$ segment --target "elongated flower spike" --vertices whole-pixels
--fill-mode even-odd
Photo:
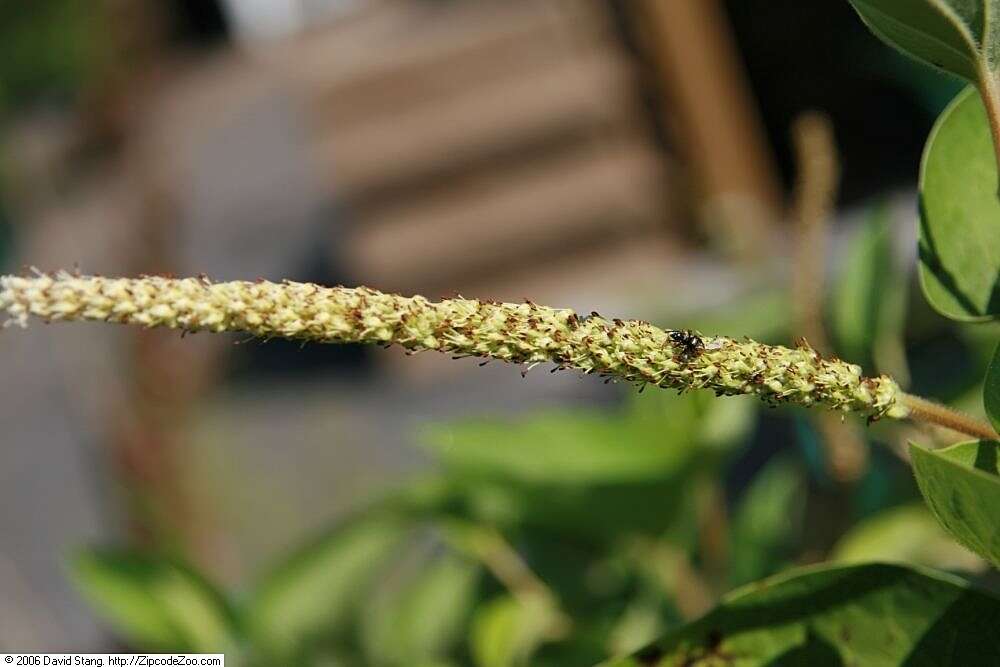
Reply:
[[[836,359],[825,359],[805,344],[795,349],[678,330],[665,330],[638,320],[609,320],[595,314],[584,318],[567,309],[556,309],[529,303],[516,304],[455,298],[433,303],[420,296],[406,297],[365,288],[325,287],[309,283],[257,281],[212,282],[204,278],[111,278],[80,276],[64,273],[0,277],[0,310],[6,311],[12,323],[26,325],[31,315],[49,321],[98,321],[178,329],[191,332],[245,332],[261,338],[285,338],[324,343],[396,344],[413,351],[430,350],[529,365],[546,362],[637,384],[685,390],[708,389],[719,395],[752,394],[771,404],[819,405],[872,418],[908,416],[897,384],[888,376],[864,377],[859,366]]]

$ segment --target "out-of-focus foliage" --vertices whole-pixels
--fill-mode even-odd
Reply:
[[[102,3],[81,2],[77,0],[3,0],[0,4],[0,117],[10,108],[44,97],[71,98],[89,81],[105,57],[104,51]]]
[[[592,664],[612,654],[613,637],[633,648],[651,639],[661,624],[645,622],[637,610],[646,604],[654,616],[678,617],[665,594],[684,583],[650,576],[633,546],[639,540],[681,554],[690,553],[698,540],[696,520],[700,491],[717,474],[726,454],[753,427],[755,404],[738,400],[716,401],[707,396],[652,392],[633,398],[624,408],[612,413],[552,413],[514,422],[475,421],[433,428],[427,439],[441,461],[442,478],[421,481],[340,525],[265,576],[242,601],[235,601],[241,649],[249,660],[265,664],[315,664],[332,656],[344,664],[398,665],[440,664],[469,658],[479,665]],[[81,560],[77,579],[123,636],[139,645],[176,648],[190,645],[160,627],[144,628],[143,620],[169,616],[170,607],[153,592],[153,577],[135,578],[133,561],[154,572],[169,568],[168,560],[134,555],[120,562],[106,561],[96,578]],[[765,516],[766,508],[752,506],[776,499],[771,491],[753,491],[740,505],[752,516]],[[773,548],[771,535],[758,535],[764,548]],[[134,592],[130,598],[114,592],[126,587]],[[134,597],[146,605],[138,614]],[[769,553],[755,560],[768,563]]]
[[[874,210],[851,241],[849,249],[840,269],[840,278],[834,286],[831,302],[831,329],[840,355],[867,368],[874,368],[897,375],[898,369],[881,367],[892,363],[900,353],[906,291],[905,277],[896,265],[892,244],[892,225],[888,207],[883,205]]]
[[[789,458],[781,457],[772,461],[756,476],[733,513],[731,542],[734,548],[729,582],[734,586],[745,584],[777,571],[794,557],[794,548],[801,534],[804,507],[798,502],[805,494],[805,479],[800,467]]]
[[[151,558],[135,553],[110,550],[88,550],[80,553],[72,562],[73,579],[79,589],[91,603],[107,617],[123,636],[152,650],[201,652],[230,650],[236,646],[237,628],[234,614],[222,594],[198,574],[167,558]]]
[[[591,664],[643,648],[660,635],[696,637],[685,623],[705,612],[727,590],[824,555],[853,562],[866,552],[877,558],[976,569],[982,565],[946,538],[924,509],[919,534],[941,551],[935,559],[906,540],[880,551],[872,531],[892,537],[915,523],[879,513],[852,533],[819,531],[820,524],[844,515],[846,502],[879,509],[902,499],[886,483],[913,485],[903,466],[877,459],[865,482],[826,508],[822,462],[809,465],[795,448],[772,451],[773,423],[760,418],[769,412],[742,398],[718,399],[707,393],[630,392],[622,406],[607,410],[543,411],[516,418],[478,418],[428,426],[423,433],[424,446],[438,463],[435,474],[417,479],[338,525],[265,575],[245,596],[232,596],[239,653],[248,664],[447,665],[505,666]],[[684,323],[709,330],[748,327],[756,336],[777,341],[787,335],[787,310],[767,293],[726,309],[730,322],[693,315]],[[884,257],[883,220],[874,215],[854,240],[851,265],[872,276],[870,263]],[[845,290],[865,297],[852,309],[843,304],[831,312],[846,323],[843,330],[862,331],[851,318],[870,323],[882,296],[853,285],[833,290],[839,299]],[[794,646],[796,629],[810,622],[804,617],[769,638],[763,625],[747,631],[747,646]],[[763,458],[730,498],[723,493],[722,480],[745,469],[753,451]],[[860,335],[850,344],[871,359],[877,337]],[[117,622],[117,629],[138,646],[148,645],[149,637]],[[844,593],[843,617],[866,612],[867,607]],[[899,337],[903,319],[878,316],[888,336]],[[99,608],[113,620],[129,613],[111,599]],[[883,277],[887,285],[903,282],[899,273]],[[112,575],[90,588],[117,585]]]
[[[955,542],[943,529],[923,503],[908,503],[881,512],[857,524],[834,547],[830,560],[844,563],[885,562],[904,562],[951,570],[975,572],[986,568],[986,563]]]
[[[407,529],[397,517],[380,515],[374,512],[370,515],[346,523],[295,555],[263,578],[255,588],[245,609],[248,633],[261,654],[280,662],[300,662],[316,642],[320,644],[330,635],[345,631],[381,565],[398,546]]]

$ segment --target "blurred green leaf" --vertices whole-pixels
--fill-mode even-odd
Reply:
[[[877,341],[892,323],[888,316],[897,311],[905,291],[896,273],[890,231],[889,209],[883,205],[872,212],[851,243],[832,297],[831,329],[839,352],[844,358],[867,367],[872,366]],[[896,325],[901,329],[902,321],[897,321]]]
[[[128,551],[107,549],[88,549],[79,553],[70,563],[70,576],[77,589],[118,632],[137,649],[161,651],[206,652],[210,653],[232,651],[237,645],[237,630],[235,616],[221,593],[204,579],[189,569],[167,558]]]
[[[91,82],[108,61],[109,49],[107,18],[104,7],[72,0],[35,0],[27,3],[0,1],[0,116],[11,107],[23,106],[45,96],[72,95]]]
[[[974,87],[968,87],[950,104],[937,121],[927,142],[920,173],[920,205],[921,219],[919,245],[921,283],[929,303],[944,316],[960,321],[980,321],[993,318],[1000,314],[1000,294],[997,290],[997,277],[1000,273],[1000,200],[998,196],[997,164],[983,104]]]
[[[935,567],[941,569],[959,569],[977,571],[983,569],[986,563],[955,542],[942,528],[924,504],[914,503],[889,509],[869,518],[854,526],[835,546],[829,560],[844,563],[861,563],[875,561],[902,562]]]
[[[468,560],[450,555],[445,555],[430,562],[422,561],[417,575],[406,579],[394,572],[370,599],[365,609],[361,629],[365,653],[370,665],[403,666],[430,664],[448,657],[463,636],[474,606],[480,575],[480,568]]]
[[[674,395],[661,390],[634,397],[625,410],[603,414],[591,412],[552,412],[516,421],[480,420],[448,424],[427,430],[426,442],[437,455],[450,479],[462,486],[476,519],[500,526],[527,524],[592,537],[605,537],[631,531],[662,531],[675,519],[674,512],[694,471],[714,468],[721,461],[724,450],[739,439],[753,423],[753,407],[736,399],[717,400],[706,394]],[[704,426],[709,415],[715,416],[712,428]]]
[[[688,665],[864,665],[868,667],[893,666],[905,664],[948,665],[1000,664],[1000,647],[993,632],[1000,620],[1000,600],[970,588],[966,581],[926,569],[880,564],[840,566],[817,566],[799,569],[744,587],[727,596],[721,605],[701,619],[670,633],[631,658],[610,661],[608,667]]]
[[[975,82],[983,67],[994,72],[997,66],[998,36],[997,28],[984,17],[1000,10],[997,0],[849,0],[872,32],[889,45],[930,65]]]
[[[545,632],[551,621],[552,610],[543,603],[526,603],[510,596],[501,596],[479,607],[473,619],[470,641],[474,663],[479,667],[514,667],[528,664],[532,654],[545,641]]]
[[[766,466],[754,479],[737,506],[733,516],[731,542],[732,548],[730,581],[737,586],[772,573],[788,556],[787,552],[789,545],[800,531],[804,505],[796,500],[803,497],[805,491],[802,473],[792,460],[785,458],[778,458]]]
[[[695,438],[700,448],[720,452],[726,452],[740,445],[755,427],[759,411],[759,403],[750,396],[719,397],[703,392],[693,395],[693,400],[701,405],[701,415],[696,424]]]
[[[1000,534],[995,509],[1000,506],[1000,476],[998,472],[998,451],[1000,443],[982,440],[962,443],[941,450],[929,450],[911,443],[909,449],[914,472],[923,497],[940,523],[961,543],[996,566],[1000,566]]]
[[[723,304],[716,304],[692,313],[670,313],[669,317],[664,319],[666,325],[674,328],[681,327],[704,332],[724,334],[734,332],[762,341],[779,339],[786,334],[791,318],[790,303],[785,289],[777,290],[770,288],[753,290],[741,294]]]
[[[987,372],[984,383],[983,394],[983,401],[986,413],[992,423],[994,430],[1000,431],[1000,346],[998,346],[990,363]]]
[[[535,484],[575,485],[656,478],[674,470],[685,461],[687,448],[683,442],[677,446],[670,446],[671,441],[691,436],[692,415],[678,415],[662,434],[657,434],[652,426],[660,420],[631,420],[581,412],[544,413],[519,421],[470,421],[437,428],[429,433],[429,441],[442,462],[449,470],[469,474],[495,476]]]
[[[665,628],[662,606],[662,596],[653,597],[646,595],[629,605],[610,633],[609,639],[610,653],[615,655],[632,653],[647,644],[661,634]]]
[[[274,660],[287,662],[300,660],[301,652],[317,641],[343,632],[367,593],[374,577],[408,532],[404,522],[393,516],[372,513],[355,518],[339,525],[315,544],[298,552],[259,582],[249,599],[246,610],[250,639]]]

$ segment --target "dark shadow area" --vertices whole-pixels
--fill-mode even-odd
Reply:
[[[768,663],[768,667],[795,667],[807,665],[811,667],[839,666],[844,664],[835,646],[809,630],[807,634],[807,638],[805,643],[790,650]]]
[[[986,472],[992,475],[998,475],[998,456],[997,451],[1000,444],[995,441],[981,441],[978,446],[976,456],[974,463],[975,468]]]
[[[924,633],[902,664],[908,667],[935,667],[939,665],[1000,665],[1000,644],[997,640],[996,629],[1000,620],[1000,609],[994,601],[987,605],[982,604],[983,596],[975,591],[966,590],[952,603]]]
[[[788,127],[799,113],[813,108],[830,114],[842,160],[842,203],[858,203],[897,187],[913,187],[916,183],[923,143],[938,112],[963,85],[959,80],[934,72],[885,46],[867,30],[847,1],[835,0],[804,2],[799,0],[727,0],[726,5],[769,138],[773,144],[785,182],[790,186],[795,171]]]

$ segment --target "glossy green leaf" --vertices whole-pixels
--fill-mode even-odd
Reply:
[[[345,625],[354,615],[368,591],[373,579],[407,533],[405,526],[395,517],[374,515],[358,517],[339,526],[315,544],[297,553],[262,580],[250,597],[247,608],[247,619],[250,638],[263,652],[276,660],[293,661],[315,641],[342,633]]]
[[[230,651],[236,646],[237,636],[235,617],[220,592],[189,569],[168,559],[129,551],[91,548],[80,553],[70,562],[70,576],[77,589],[120,634],[137,649],[159,651],[214,652]]]
[[[909,55],[938,68],[972,81],[976,80],[981,70],[996,71],[999,38],[997,22],[993,18],[1000,10],[998,0],[850,0],[866,25],[883,41]]]
[[[883,511],[857,524],[838,541],[830,556],[830,560],[842,563],[860,563],[876,561],[889,561],[923,565],[949,570],[981,571],[987,566],[985,562],[955,542],[941,526],[923,503],[916,502]]]
[[[996,508],[1000,506],[1000,475],[998,471],[998,452],[1000,444],[995,441],[970,441],[939,450],[929,450],[910,443],[910,451],[913,468],[921,493],[937,519],[959,542],[996,566],[1000,566],[1000,522],[997,518]]]
[[[982,101],[974,89],[970,86],[958,96],[940,116],[927,142],[920,173],[920,225],[919,246],[921,283],[927,299],[934,308],[949,318],[966,321],[982,321],[1000,316],[1000,289],[996,280],[1000,274],[1000,211],[996,159]]]
[[[964,580],[927,569],[881,564],[846,566],[817,566],[795,570],[745,587],[727,596],[721,605],[706,616],[671,633],[631,657],[608,662],[609,667],[692,665],[864,665],[868,667],[885,667],[903,665],[971,665],[1000,664],[1000,645],[994,631],[1000,620],[1000,600],[971,588]]]
[[[551,620],[551,609],[541,603],[523,602],[509,596],[502,596],[487,603],[478,608],[473,621],[470,638],[471,649],[475,665],[479,667],[517,667],[530,664],[530,656],[543,642],[546,628]]]
[[[393,572],[366,605],[361,627],[362,641],[369,665],[402,666],[428,664],[446,658],[464,635],[475,602],[481,568],[466,559],[445,555],[431,562],[421,561],[416,576],[404,577],[405,573]]]
[[[983,401],[986,412],[995,430],[1000,431],[1000,346],[998,346],[989,365],[984,384],[983,395]]]
[[[832,296],[831,328],[839,355],[868,368],[872,366],[878,341],[888,335],[896,335],[902,324],[899,316],[905,291],[895,267],[890,224],[889,208],[881,205],[871,213],[851,243]]]

